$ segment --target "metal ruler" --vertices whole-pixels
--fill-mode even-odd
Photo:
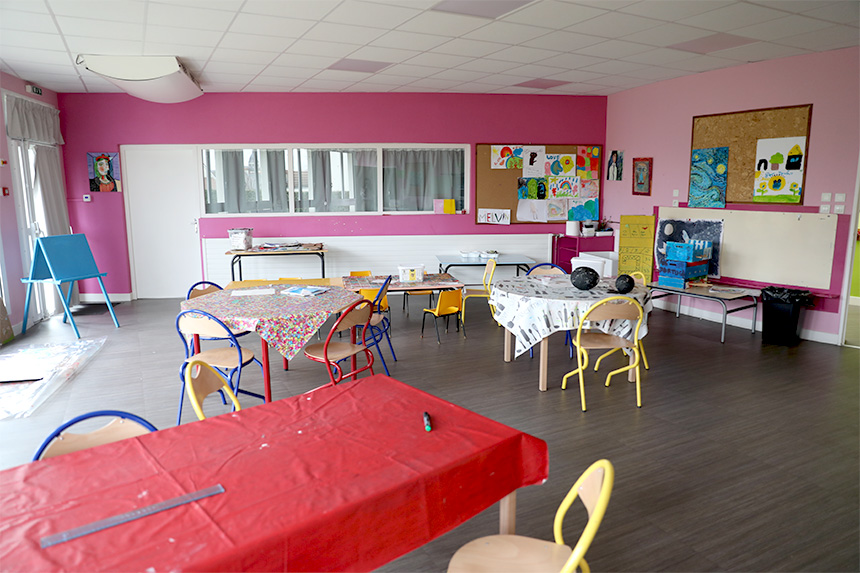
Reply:
[[[222,485],[218,484],[214,486],[183,495],[121,514],[103,519],[59,533],[41,538],[40,542],[42,549],[55,545],[102,530],[182,505],[225,492]]]

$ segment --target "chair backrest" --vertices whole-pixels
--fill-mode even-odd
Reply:
[[[185,374],[186,390],[195,412],[200,420],[206,419],[202,406],[204,400],[207,396],[220,390],[230,399],[236,411],[241,410],[241,406],[230,386],[220,374],[206,362],[199,360],[192,360],[186,365]]]
[[[552,263],[547,262],[545,263],[540,263],[533,266],[527,271],[527,276],[556,275],[561,275],[566,274],[565,270],[561,267]]]
[[[386,279],[383,284],[378,290],[370,289],[359,289],[359,294],[364,298],[373,302],[375,311],[380,314],[388,309],[387,296],[387,292],[391,281],[393,277],[390,274]]]
[[[222,290],[221,286],[213,282],[207,281],[199,281],[191,286],[186,296],[186,301],[215,291]]]
[[[642,307],[636,300],[628,296],[612,296],[601,300],[591,306],[582,317],[581,322],[590,321],[598,321],[614,319],[642,320],[644,315]]]
[[[146,434],[158,430],[155,426],[139,416],[126,412],[114,410],[98,410],[78,416],[62,424],[48,436],[34,454],[33,461],[44,459]],[[77,434],[65,431],[72,426],[95,417],[111,417],[110,423],[90,432]]]
[[[326,345],[334,333],[341,332],[357,326],[363,326],[362,331],[363,336],[374,310],[373,302],[367,299],[363,299],[355,302],[341,312],[341,314],[334,324],[326,340]]]
[[[488,259],[484,272],[483,276],[482,281],[485,291],[489,294],[491,294],[492,283],[495,270],[497,265],[495,259]]]
[[[440,292],[437,299],[437,303],[435,313],[438,316],[442,316],[456,313],[462,309],[462,292],[460,288],[456,290],[445,290]]]
[[[368,270],[364,271],[350,271],[350,276],[372,276],[372,271]]]
[[[593,463],[579,478],[571,488],[556,512],[553,529],[556,543],[564,544],[562,532],[562,527],[565,516],[575,499],[579,498],[585,507],[589,517],[583,531],[574,547],[571,555],[562,569],[562,573],[569,573],[574,571],[582,564],[585,555],[591,544],[604,517],[614,483],[614,468],[609,460],[602,459]]]
[[[635,280],[636,284],[643,285],[647,283],[646,277],[644,273],[640,271],[634,271],[628,274]]]

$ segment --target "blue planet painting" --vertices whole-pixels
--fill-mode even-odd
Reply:
[[[728,147],[717,147],[719,148],[693,149],[691,156],[691,167],[689,197],[688,202],[688,207],[719,208],[725,208],[726,202],[726,188],[728,169]]]

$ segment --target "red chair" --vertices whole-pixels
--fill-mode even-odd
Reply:
[[[305,356],[313,361],[323,363],[327,365],[331,385],[335,385],[344,379],[355,376],[363,371],[368,370],[373,374],[372,366],[374,358],[366,343],[366,335],[369,329],[374,307],[371,301],[363,299],[352,304],[344,310],[333,326],[324,342],[312,344],[305,347],[304,352]],[[352,330],[351,342],[333,341],[334,333]],[[356,368],[355,357],[360,353],[364,353],[367,361],[366,365],[360,368]],[[346,373],[338,363],[348,358],[352,358],[352,370]],[[360,327],[362,341],[355,343],[355,332],[354,327]]]

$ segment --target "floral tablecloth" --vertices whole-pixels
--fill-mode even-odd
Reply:
[[[423,281],[413,282],[400,282],[394,275],[389,286],[389,292],[394,292],[414,290],[437,290],[462,288],[464,284],[448,273],[425,273]],[[345,288],[356,291],[360,289],[379,289],[387,278],[387,274],[376,276],[342,276],[343,283]]]
[[[575,330],[578,326],[580,317],[598,300],[619,294],[614,291],[614,280],[602,279],[592,290],[582,291],[573,286],[568,275],[546,275],[537,277],[523,276],[497,281],[493,285],[490,302],[495,309],[494,319],[515,335],[515,356],[519,356],[553,332]],[[633,335],[634,324],[627,320],[613,320],[590,324],[590,327],[630,339]],[[650,291],[646,288],[638,285],[627,296],[633,297],[643,305],[646,315],[640,330],[640,338],[647,334],[647,313],[651,310]]]
[[[358,294],[343,288],[332,286],[324,293],[311,296],[294,296],[281,293],[295,285],[274,285],[255,287],[222,290],[181,302],[181,310],[199,309],[212,314],[234,329],[254,331],[287,359],[292,359],[304,346],[326,321],[331,314],[339,311],[361,298]]]

